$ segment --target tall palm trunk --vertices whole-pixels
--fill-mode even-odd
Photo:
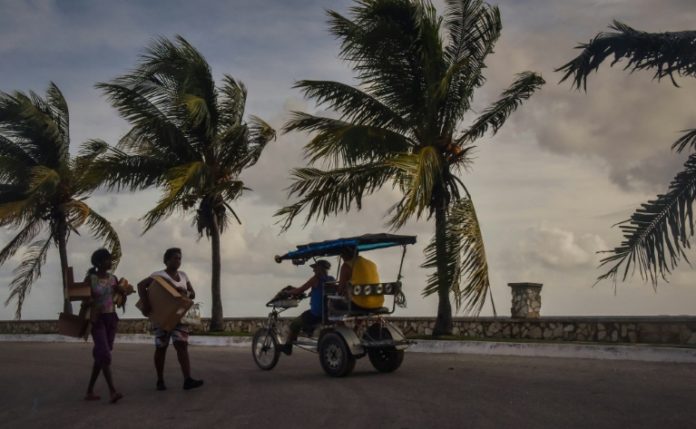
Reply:
[[[438,281],[438,307],[437,316],[432,336],[447,335],[452,333],[452,311],[449,297],[450,291],[450,280],[447,271],[447,232],[446,228],[447,216],[447,209],[445,199],[441,196],[436,196],[437,200],[435,210],[435,218],[436,222],[435,229]]]
[[[57,227],[57,243],[59,252],[61,273],[62,273],[62,282],[64,302],[63,309],[63,313],[72,314],[72,305],[69,299],[68,292],[68,281],[67,276],[68,268],[67,245],[67,225],[63,220],[59,220]]]
[[[220,233],[217,217],[214,212],[210,214],[212,222],[211,231],[212,261],[212,277],[211,282],[212,308],[210,326],[209,331],[223,331],[223,310],[221,300],[221,293],[220,274],[221,270]]]

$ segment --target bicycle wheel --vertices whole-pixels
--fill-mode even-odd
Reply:
[[[258,367],[263,370],[270,370],[274,368],[279,359],[280,352],[277,340],[273,332],[266,328],[261,328],[254,334],[252,342],[252,352],[254,360]]]

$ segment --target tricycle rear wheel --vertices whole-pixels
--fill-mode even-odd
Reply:
[[[254,360],[258,367],[263,370],[270,370],[274,368],[279,360],[280,350],[277,340],[273,332],[266,328],[261,328],[254,334],[252,342],[252,352]]]
[[[375,369],[380,372],[387,373],[393,372],[401,366],[404,358],[404,350],[398,350],[393,346],[382,346],[367,349],[368,358]],[[382,340],[393,339],[389,330],[376,324],[369,327],[367,332],[364,337],[367,340]]]
[[[323,335],[319,340],[318,349],[321,366],[327,374],[333,377],[343,377],[351,373],[355,366],[356,359],[351,353],[345,341],[342,336],[335,332],[330,332]]]

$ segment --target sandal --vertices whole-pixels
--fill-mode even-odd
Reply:
[[[117,392],[116,392],[112,394],[111,393],[110,403],[115,403],[124,397],[123,396],[121,393]]]
[[[95,395],[94,393],[89,393],[85,395],[84,400],[87,401],[97,401],[101,399],[99,395]]]

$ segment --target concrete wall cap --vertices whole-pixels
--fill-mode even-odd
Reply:
[[[508,286],[514,288],[518,287],[537,288],[542,288],[543,284],[541,283],[522,282],[520,283],[508,283]]]

